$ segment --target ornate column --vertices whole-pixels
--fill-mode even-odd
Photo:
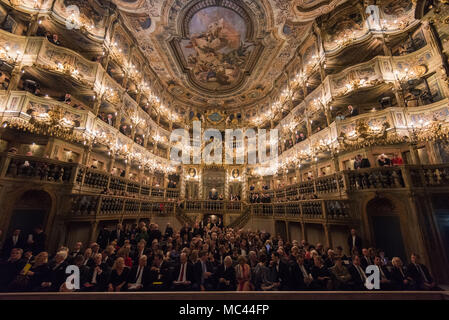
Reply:
[[[11,74],[10,82],[8,88],[8,92],[15,90],[17,90],[22,76],[21,63],[18,63],[14,68]]]
[[[36,14],[34,15],[33,15],[28,26],[28,28],[26,34],[27,37],[36,35],[38,29],[39,23],[39,16],[40,15]]]
[[[230,174],[230,170],[228,167],[225,171],[226,176],[225,177],[225,186],[224,199],[227,200],[229,199],[229,194],[230,194],[229,190],[230,186],[229,184]]]
[[[113,167],[114,169],[115,161],[115,156],[111,153],[109,160],[108,167],[107,166],[108,173],[112,173]]]
[[[199,189],[198,191],[199,199],[202,200],[204,199],[203,190],[203,168],[201,167],[196,171],[198,171],[199,179],[198,178],[199,184]]]
[[[185,199],[186,187],[186,176],[185,167],[182,167],[182,172],[180,174],[180,184],[179,182],[180,188],[180,197],[181,199]]]
[[[86,145],[84,148],[83,156],[82,160],[82,164],[87,165],[89,164],[91,155],[92,147],[91,145]]]
[[[449,98],[449,66],[448,59],[446,55],[443,50],[441,43],[439,40],[439,36],[437,31],[433,23],[425,21],[422,28],[424,32],[426,38],[432,49],[437,56],[440,57],[441,67],[437,69],[437,73],[440,77],[440,78],[444,80],[444,84],[442,87],[445,96]]]
[[[242,170],[241,179],[242,177],[242,197],[241,197],[243,201],[247,201],[248,199],[248,181],[247,172],[247,168],[245,165]]]
[[[130,161],[126,160],[125,161],[125,178],[128,179],[129,179],[129,177],[131,166]]]

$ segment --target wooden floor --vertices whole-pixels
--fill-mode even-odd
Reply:
[[[0,293],[0,300],[449,300],[449,291],[425,292],[420,291],[394,292],[379,291],[375,292],[318,292],[313,292],[203,292],[155,292],[133,293]]]

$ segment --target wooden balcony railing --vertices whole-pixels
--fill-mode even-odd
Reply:
[[[148,186],[135,181],[112,175],[104,171],[90,168],[76,163],[66,162],[50,159],[30,156],[18,155],[10,153],[0,153],[0,178],[15,179],[34,180],[65,184],[70,185],[79,189],[86,189],[90,192],[100,192],[107,190],[118,193],[123,192],[129,195],[143,197],[147,197],[153,199],[178,199],[180,194],[179,189],[172,189]]]
[[[147,200],[135,198],[118,196],[85,194],[83,195],[71,195],[71,202],[68,216],[72,218],[122,218],[120,219],[129,218],[156,216],[173,216],[176,210],[176,203],[169,201],[159,201]]]
[[[239,201],[221,201],[207,200],[208,201],[201,200],[187,200],[183,202],[182,206],[185,211],[190,211],[210,213],[218,212],[223,213],[233,213],[231,212],[241,213],[244,208],[243,203]]]
[[[256,217],[263,217],[291,219],[332,220],[351,219],[351,215],[349,209],[349,200],[311,200],[309,201],[302,201],[279,203],[263,203],[251,204],[251,214]]]
[[[295,201],[297,197],[315,195],[319,196],[348,193],[366,190],[372,190],[414,188],[436,188],[449,187],[449,164],[436,164],[434,165],[408,165],[388,167],[381,167],[343,171],[338,173],[312,180],[288,186],[282,189],[272,190],[250,191],[249,196],[250,201],[253,194],[262,194],[269,195],[271,199],[271,203],[277,203],[283,201]]]
[[[273,199],[292,199],[300,196],[301,195],[311,195],[315,194],[317,195],[338,193],[343,192],[344,186],[344,180],[342,172],[334,174],[303,182],[285,187],[281,189],[274,190],[250,191],[248,199],[251,199],[253,194],[267,194]]]
[[[69,184],[74,182],[76,174],[77,164],[73,163],[64,162],[56,160],[30,156],[26,156],[9,153],[0,153],[0,178],[17,179],[31,180],[34,181],[36,180],[54,183]]]

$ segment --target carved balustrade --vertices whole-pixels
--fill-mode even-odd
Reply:
[[[174,214],[176,209],[176,204],[168,201],[156,201],[133,198],[129,197],[105,195],[79,194],[71,196],[70,208],[68,212],[68,218],[94,218],[98,219],[105,218],[119,218],[123,219],[128,218],[147,217],[156,215],[159,216],[170,216]]]

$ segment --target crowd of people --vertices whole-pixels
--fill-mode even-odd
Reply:
[[[0,287],[2,291],[13,292],[29,291],[40,292],[76,291],[84,292],[155,291],[208,291],[212,290],[227,291],[337,290],[364,290],[367,277],[365,271],[368,265],[378,266],[381,290],[434,290],[438,289],[427,267],[420,262],[418,254],[411,254],[409,265],[405,266],[399,257],[387,258],[382,250],[362,247],[362,239],[352,230],[348,238],[348,245],[352,253],[350,257],[346,256],[341,247],[326,248],[321,244],[312,245],[303,240],[289,242],[263,231],[235,230],[224,227],[222,223],[213,222],[209,219],[206,223],[197,223],[192,227],[187,224],[177,231],[168,223],[163,234],[157,224],[152,223],[148,225],[144,222],[125,228],[119,223],[112,232],[103,227],[100,231],[96,242],[85,245],[79,241],[70,249],[62,245],[52,256],[45,249],[45,236],[40,227],[26,239],[21,237],[20,231],[16,231],[4,243],[0,267]],[[80,288],[72,290],[66,286],[66,267],[74,264],[80,269]]]

